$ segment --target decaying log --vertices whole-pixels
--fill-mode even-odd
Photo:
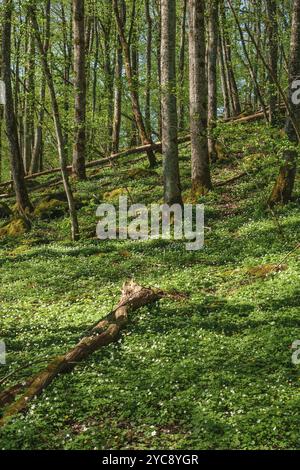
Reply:
[[[0,421],[0,426],[5,425],[9,419],[18,413],[23,412],[27,409],[30,400],[37,396],[54,380],[57,375],[71,371],[77,363],[83,360],[95,351],[117,340],[121,329],[128,323],[128,314],[142,307],[157,301],[165,295],[161,290],[148,288],[145,288],[131,281],[124,284],[120,301],[116,308],[103,319],[91,328],[87,335],[82,338],[76,346],[63,355],[56,357],[46,368],[25,383],[25,389],[20,397],[6,408]],[[10,402],[15,396],[21,392],[20,387],[20,383],[1,394],[3,404]]]

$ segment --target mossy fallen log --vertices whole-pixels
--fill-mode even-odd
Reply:
[[[12,417],[21,412],[25,412],[30,401],[37,396],[61,373],[66,373],[71,371],[75,367],[77,363],[83,360],[95,351],[116,341],[119,337],[120,332],[128,322],[128,315],[142,307],[148,305],[157,301],[165,295],[161,290],[148,288],[145,288],[131,281],[124,284],[120,300],[116,308],[90,329],[88,333],[82,338],[76,346],[63,355],[57,357],[49,363],[47,367],[31,379],[28,379],[22,391],[19,384],[14,387],[10,387],[7,391],[2,392],[2,405],[12,401],[17,395],[21,395],[14,402],[7,406],[0,421],[0,426],[5,425]]]

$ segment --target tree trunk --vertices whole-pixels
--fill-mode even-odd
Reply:
[[[23,156],[23,161],[25,174],[28,174],[30,170],[30,166],[32,158],[33,145],[34,141],[34,109],[35,87],[35,43],[34,36],[31,30],[31,22],[29,18],[27,19],[28,37],[28,42],[27,51],[28,59],[26,67],[24,89],[25,87],[25,98],[24,121],[24,133]]]
[[[176,4],[171,0],[161,0],[161,29],[162,33],[161,46],[161,54],[162,94],[161,102],[162,112],[162,149],[164,161],[163,163],[164,181],[164,197],[165,203],[171,205],[175,203],[182,204],[181,188],[180,181],[178,157],[177,128],[178,127],[177,118],[176,83]]]
[[[184,108],[184,99],[185,65],[185,59],[186,37],[186,27],[187,5],[187,0],[184,0],[183,3],[182,17],[181,30],[180,44],[179,57],[179,64],[178,68],[179,72],[179,80],[178,78],[179,85],[178,108],[178,127],[180,131],[184,130],[185,119]]]
[[[55,92],[53,79],[48,61],[47,54],[44,49],[35,12],[34,7],[28,6],[29,13],[30,13],[40,55],[43,69],[47,82],[50,94],[57,142],[59,156],[64,189],[67,197],[71,223],[71,235],[73,242],[79,238],[79,228],[73,193],[70,185],[67,167],[67,156],[64,138],[61,123],[59,108]]]
[[[229,119],[231,115],[230,104],[228,86],[227,88],[227,83],[225,65],[225,60],[222,45],[222,39],[220,35],[219,34],[218,47],[219,64],[221,79],[221,84],[223,99],[224,113],[224,117],[225,119]]]
[[[147,25],[147,70],[146,87],[145,120],[146,128],[148,135],[152,135],[151,116],[151,93],[152,71],[152,24],[153,24],[151,15],[150,10],[150,4],[149,0],[145,0],[145,9]]]
[[[189,14],[189,54],[190,70],[189,74],[190,88],[190,116],[191,138],[192,160],[192,188],[193,192],[203,195],[212,187],[211,181],[207,137],[207,85],[205,65],[205,23],[204,19],[205,5],[204,0],[188,0]]]
[[[290,54],[289,79],[289,105],[293,116],[288,115],[285,128],[286,133],[290,141],[299,145],[300,105],[296,104],[293,98],[294,89],[293,89],[292,85],[295,80],[299,80],[300,76],[300,0],[294,0],[293,3],[292,24],[291,31]],[[272,206],[278,203],[286,204],[291,200],[295,181],[297,160],[297,149],[293,150],[287,150],[284,154],[284,164],[283,164],[269,200],[269,205]],[[295,125],[298,126],[295,130]]]
[[[121,124],[122,102],[122,92],[123,90],[122,81],[123,63],[122,46],[118,35],[117,42],[116,60],[115,67],[115,77],[114,100],[114,111],[112,137],[112,154],[119,152],[119,147]],[[120,18],[124,28],[126,18],[126,6],[124,0],[120,0]]]
[[[209,0],[208,9],[208,65],[207,69],[208,83],[208,130],[209,128],[208,137],[208,148],[210,160],[212,161],[216,160],[215,140],[213,136],[213,132],[215,127],[217,116],[217,63],[218,41],[218,6],[219,0]]]
[[[46,80],[43,75],[42,80],[40,95],[40,109],[38,115],[38,120],[35,135],[34,145],[32,158],[30,168],[30,174],[33,174],[39,171],[42,171],[43,151],[43,129],[45,110],[46,84]],[[44,50],[46,54],[49,48],[50,42],[50,24],[51,0],[47,0],[46,7],[46,24],[45,29]]]
[[[238,90],[235,77],[232,61],[231,44],[229,33],[224,3],[224,0],[220,0],[220,14],[222,29],[222,40],[225,63],[225,68],[227,75],[227,81],[230,92],[229,98],[230,98],[232,105],[233,115],[237,115],[241,113],[241,109]]]
[[[139,132],[141,140],[144,145],[153,143],[152,142],[151,136],[148,136],[146,130],[143,118],[140,107],[139,98],[137,93],[135,89],[135,84],[134,77],[131,64],[130,52],[130,48],[127,40],[125,36],[125,33],[121,18],[118,4],[118,0],[113,0],[113,4],[116,21],[125,61],[125,67],[126,75],[130,92],[132,108],[135,119]],[[155,155],[151,149],[148,153],[148,158],[150,167],[154,167],[156,164],[156,160]]]
[[[85,58],[85,0],[73,0],[73,26],[74,62],[74,78],[75,100],[75,139],[73,153],[73,174],[80,180],[86,179],[85,165],[86,153],[86,126],[85,122],[86,116],[86,81]]]
[[[29,198],[24,178],[24,168],[20,150],[16,117],[14,109],[14,104],[11,79],[11,32],[12,20],[13,0],[4,0],[3,6],[4,6],[2,40],[2,56],[3,62],[2,66],[3,72],[3,78],[6,89],[6,100],[5,113],[6,129],[10,147],[10,158],[11,170],[16,196],[16,200],[19,212],[26,215],[26,211],[30,211],[33,209]]]
[[[276,85],[274,77],[277,77],[278,67],[278,34],[277,11],[277,0],[266,0],[267,7],[268,19],[267,32],[268,30],[269,56],[269,64],[271,71],[269,74],[269,88],[270,86],[269,95],[270,93],[269,102],[269,120],[272,125],[276,124],[277,120],[277,108],[278,94]]]

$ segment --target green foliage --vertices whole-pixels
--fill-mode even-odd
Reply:
[[[299,449],[299,367],[292,365],[290,344],[299,337],[299,251],[284,259],[300,239],[299,207],[296,201],[271,213],[266,208],[265,204],[276,173],[276,164],[282,143],[277,132],[254,124],[222,131],[229,157],[226,163],[217,163],[213,169],[213,181],[224,181],[246,170],[249,176],[216,189],[200,201],[206,205],[206,239],[204,249],[198,252],[187,252],[183,241],[154,240],[145,242],[115,241],[102,242],[85,238],[89,232],[95,234],[97,205],[101,199],[100,194],[127,187],[129,172],[107,167],[88,181],[76,184],[76,192],[87,204],[78,211],[84,235],[81,242],[68,243],[68,217],[47,221],[39,219],[33,220],[33,230],[17,241],[7,240],[0,245],[1,282],[1,336],[7,342],[8,364],[0,370],[2,376],[24,365],[29,367],[17,371],[5,385],[16,383],[44,367],[33,362],[42,359],[45,364],[74,345],[87,329],[116,305],[123,281],[133,276],[140,283],[186,294],[180,301],[168,297],[150,309],[144,308],[133,317],[119,342],[97,352],[76,367],[72,373],[58,377],[30,406],[28,414],[18,416],[0,431],[0,449],[234,449]],[[148,174],[130,184],[130,190],[135,202],[157,202],[161,197],[161,187],[156,182],[162,171],[157,169],[157,175]],[[181,167],[184,191],[188,195],[190,170],[186,150],[181,150]],[[299,181],[295,193],[299,199]],[[281,263],[283,269],[272,269]],[[140,163],[135,169],[144,170]]]

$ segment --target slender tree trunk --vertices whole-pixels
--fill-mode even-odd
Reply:
[[[189,16],[189,49],[190,75],[189,79],[190,83],[190,115],[191,137],[192,159],[192,190],[198,194],[206,194],[212,187],[211,181],[207,137],[207,85],[205,65],[205,23],[204,19],[205,5],[204,0],[188,0]]]
[[[177,118],[176,83],[176,3],[171,0],[161,0],[161,29],[162,33],[161,48],[161,63],[162,85],[162,149],[164,161],[163,165],[164,177],[164,197],[165,203],[171,205],[175,203],[182,204],[181,188],[180,181],[178,157],[177,128],[178,127]]]
[[[49,65],[47,55],[44,50],[44,49],[35,12],[34,7],[28,6],[29,13],[32,19],[32,22],[35,33],[37,44],[40,54],[43,69],[47,82],[51,99],[57,142],[64,188],[67,197],[70,215],[71,225],[71,234],[73,242],[79,238],[79,228],[74,198],[69,180],[67,165],[67,156],[64,138],[61,123],[59,108],[56,96],[53,79]]]
[[[235,19],[235,21],[239,31],[242,46],[247,63],[250,75],[254,84],[254,85],[258,99],[260,103],[266,119],[268,118],[267,114],[266,107],[259,85],[257,81],[257,77],[256,77],[252,63],[246,47],[244,36],[239,20],[234,8],[233,7],[231,0],[228,0],[231,10]]]
[[[135,119],[139,132],[141,140],[144,145],[153,143],[152,142],[151,136],[147,135],[146,129],[140,107],[139,98],[137,93],[135,87],[134,77],[131,64],[130,51],[129,45],[126,39],[124,29],[119,11],[118,0],[113,0],[113,4],[116,21],[125,61],[125,69],[130,93],[133,112]],[[156,164],[156,160],[154,152],[150,149],[147,153],[150,167],[154,167]]]
[[[277,0],[267,0],[268,25],[267,29],[268,33],[269,53],[269,65],[272,72],[273,73],[269,73],[269,84],[270,88],[269,93],[270,93],[269,104],[269,120],[271,124],[276,124],[277,120],[277,106],[278,94],[276,84],[273,77],[277,77],[278,67],[278,51],[279,53],[278,44],[278,34],[277,11]]]
[[[122,101],[122,75],[123,65],[122,50],[118,47],[115,68],[115,76],[114,99],[114,111],[113,116],[112,139],[112,153],[116,153],[119,151],[120,135],[121,123]]]
[[[219,0],[209,0],[208,9],[208,65],[207,69],[208,81],[208,126],[209,130],[208,137],[208,148],[211,161],[216,159],[215,141],[213,134],[217,117],[217,64],[218,42],[218,6]]]
[[[46,80],[43,75],[42,80],[40,95],[40,109],[38,115],[38,120],[35,135],[34,147],[30,169],[30,174],[33,174],[37,172],[42,170],[43,150],[43,129],[45,110],[46,84]],[[47,0],[46,5],[46,25],[45,29],[44,50],[47,55],[50,43],[50,22],[51,0]]]
[[[61,113],[62,117],[62,122],[69,122],[70,106],[70,85],[70,77],[72,65],[72,39],[73,31],[72,33],[73,16],[71,13],[70,17],[70,21],[66,17],[64,3],[65,2],[61,1],[62,30],[63,40],[64,69],[64,77],[63,94],[64,100],[63,109]],[[66,151],[67,157],[68,159],[69,153],[69,140],[68,127],[65,125],[63,128],[63,132]],[[71,10],[73,6],[73,3],[71,3]]]
[[[156,0],[157,12],[157,19],[156,28],[157,32],[156,37],[157,64],[157,78],[159,86],[158,92],[159,96],[158,113],[158,133],[160,141],[162,138],[162,121],[161,98],[161,9],[161,5],[160,0]]]
[[[180,47],[179,54],[179,67],[178,65],[179,73],[179,80],[178,78],[179,85],[178,108],[178,127],[180,131],[184,130],[185,117],[184,112],[184,90],[185,68],[185,59],[186,37],[186,28],[187,6],[187,0],[183,0],[182,20],[181,27]]]
[[[34,36],[31,30],[31,23],[29,18],[27,20],[28,38],[27,54],[28,58],[25,77],[25,97],[24,130],[23,158],[25,174],[28,174],[30,170],[30,166],[32,158],[33,145],[34,141],[34,106],[35,84],[35,43]]]
[[[140,102],[139,89],[139,55],[138,34],[136,22],[136,18],[132,18],[132,23],[133,21],[131,39],[130,44],[131,60],[131,64],[133,76],[135,92],[136,92],[137,98]],[[130,146],[135,147],[139,145],[139,132],[135,120],[131,120],[131,137]],[[145,128],[147,124],[145,116]],[[147,135],[150,135],[146,129]]]
[[[151,93],[152,71],[152,42],[153,36],[152,31],[153,23],[150,11],[150,4],[149,0],[145,0],[145,9],[147,25],[147,59],[146,57],[147,65],[146,92],[145,115],[145,121],[146,129],[149,136],[152,132],[151,123]]]
[[[230,92],[230,97],[232,104],[233,115],[235,116],[241,113],[241,109],[238,90],[235,77],[232,61],[231,44],[230,38],[229,36],[227,20],[225,11],[224,0],[221,0],[220,5],[220,14],[222,29],[222,39],[224,55],[225,69],[227,73],[227,81]]]
[[[17,122],[15,113],[11,79],[11,34],[12,20],[13,0],[4,0],[3,4],[4,8],[3,20],[2,43],[2,57],[3,61],[2,65],[3,75],[6,91],[6,100],[5,113],[6,129],[10,147],[10,158],[11,170],[16,196],[16,200],[19,212],[25,215],[27,211],[32,211],[32,206],[28,194],[24,178],[24,168],[20,150],[18,135]]]
[[[300,0],[293,0],[292,24],[291,31],[290,54],[289,79],[289,103],[293,117],[289,116],[287,117],[285,129],[287,135],[290,141],[299,145],[300,109],[300,105],[296,103],[293,97],[294,90],[293,85],[294,81],[300,79]],[[296,176],[297,156],[297,150],[286,150],[284,153],[284,163],[281,168],[276,182],[274,186],[268,203],[272,206],[275,204],[280,203],[286,204],[291,200]],[[298,131],[295,127],[295,122],[298,127]]]
[[[86,116],[86,79],[85,56],[85,0],[73,0],[73,33],[74,37],[73,41],[74,45],[74,67],[75,109],[75,139],[73,153],[73,174],[80,180],[86,179],[85,163],[86,157],[86,126],[85,122]]]
[[[118,35],[117,44],[116,58],[115,69],[115,78],[114,101],[114,115],[113,120],[112,143],[112,153],[118,153],[119,151],[120,132],[121,126],[122,99],[122,79],[123,63],[122,46]],[[124,0],[120,0],[120,18],[124,27],[126,16],[126,11],[125,4]]]
[[[225,119],[229,119],[231,115],[230,109],[230,105],[229,94],[227,84],[225,66],[225,62],[222,45],[222,40],[220,36],[219,35],[218,46],[219,66],[221,78],[221,84],[223,99],[224,113],[224,117]]]

